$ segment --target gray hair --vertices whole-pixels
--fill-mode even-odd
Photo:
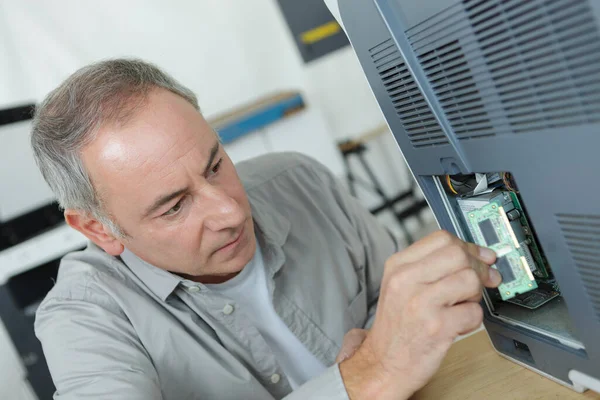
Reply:
[[[137,59],[113,59],[95,63],[80,69],[65,80],[61,85],[51,92],[37,108],[34,116],[31,143],[37,164],[44,178],[54,193],[62,209],[76,209],[94,217],[106,226],[119,238],[127,235],[104,209],[101,197],[97,192],[84,166],[80,156],[82,149],[94,139],[99,128],[108,124],[121,124],[126,122],[136,110],[143,106],[149,93],[155,88],[163,88],[182,97],[199,110],[197,99],[193,92],[154,65]]]

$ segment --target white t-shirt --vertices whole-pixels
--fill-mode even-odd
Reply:
[[[293,389],[324,372],[326,368],[299,340],[290,330],[277,314],[269,296],[264,264],[261,251],[258,245],[253,258],[237,276],[222,284],[209,284],[205,286],[236,301],[238,309],[242,310],[262,335],[264,339],[271,348],[288,379]]]

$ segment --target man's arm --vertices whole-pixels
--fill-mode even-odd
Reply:
[[[156,372],[149,358],[128,321],[124,318],[109,311],[95,304],[78,300],[64,299],[51,299],[43,303],[36,315],[36,334],[42,343],[45,356],[56,388],[55,400],[111,399],[144,400],[160,400],[162,397]]]
[[[489,267],[496,259],[495,253],[491,250],[463,242],[446,232],[440,231],[419,241],[400,253],[395,254],[386,261],[376,319],[372,328],[354,354],[339,364],[339,371],[334,365],[323,375],[309,382],[289,396],[285,400],[315,399],[326,398],[360,400],[406,400],[417,390],[426,384],[439,367],[444,356],[457,336],[471,331],[481,325],[483,312],[479,304],[482,294],[482,284],[488,287],[497,287],[501,280],[499,273]]]
[[[386,263],[375,322],[354,355],[340,364],[340,370],[350,399],[359,400],[375,398],[383,400],[407,399],[417,390],[424,386],[439,367],[444,356],[457,336],[475,330],[482,322],[483,312],[479,303],[482,296],[482,286],[497,287],[501,281],[501,275],[489,266],[497,260],[494,252],[471,243],[465,243],[447,232],[439,231],[417,242],[405,250],[390,257]]]
[[[471,331],[481,324],[483,313],[479,304],[482,294],[482,286],[497,287],[502,277],[490,266],[496,259],[495,252],[462,241],[447,232],[440,231],[421,240],[401,252],[396,252],[394,242],[368,212],[349,195],[325,168],[313,162],[313,169],[334,196],[335,201],[352,225],[354,237],[348,237],[358,271],[362,270],[370,308],[376,314],[372,325],[354,354],[339,364],[339,370],[346,391],[351,400],[386,399],[407,399],[428,381],[438,368],[449,347],[457,336]],[[347,226],[340,231],[345,236]]]

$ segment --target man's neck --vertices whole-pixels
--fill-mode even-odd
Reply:
[[[183,274],[178,274],[186,279],[196,282],[204,284],[218,284],[226,282],[238,275],[242,271],[239,271],[234,273],[222,275],[210,275],[194,276]]]

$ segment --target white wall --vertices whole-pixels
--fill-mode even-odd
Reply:
[[[99,59],[120,56],[136,56],[156,63],[195,91],[205,114],[210,117],[271,92],[284,89],[299,89],[304,93],[310,107],[317,108],[325,118],[332,140],[356,136],[381,124],[383,119],[353,51],[347,47],[307,65],[303,64],[275,0],[177,0],[168,2],[156,0],[110,0],[99,2],[72,0],[39,1],[33,0],[1,0],[0,7],[0,107],[30,101],[39,101],[53,88],[77,68]],[[403,168],[403,160],[393,140],[388,135],[372,143],[370,158],[387,191],[392,194],[409,183]],[[364,193],[359,196],[371,205],[375,200]]]
[[[78,67],[101,58],[120,56],[137,56],[155,62],[173,74],[197,93],[205,112],[209,115],[220,112],[269,92],[284,88],[299,88],[304,90],[312,102],[324,110],[336,138],[371,128],[382,119],[352,49],[348,47],[306,66],[301,61],[275,0],[240,0],[162,1],[142,0],[91,2],[68,0],[45,2],[30,0],[4,0],[0,5],[0,106],[28,100],[38,100]]]
[[[155,62],[194,90],[208,115],[225,110],[236,104],[245,102],[264,92],[265,84],[255,73],[257,64],[245,49],[241,31],[231,17],[234,3],[220,0],[186,1],[161,1],[143,0],[92,2],[71,0],[44,2],[29,0],[6,0],[0,4],[2,21],[0,38],[5,42],[11,60],[7,62],[9,70],[0,72],[1,86],[0,105],[25,100],[39,100],[63,79],[80,66],[102,58],[121,56],[136,56]]]
[[[289,88],[302,90],[311,105],[320,109],[329,124],[332,138],[340,138],[356,135],[381,123],[381,115],[352,50],[348,47],[308,65],[303,64],[275,0],[223,0],[177,1],[139,0],[94,2],[71,0],[44,2],[32,0],[2,0],[0,8],[0,107],[27,101],[39,101],[49,91],[76,69],[98,59],[120,56],[137,56],[157,63],[195,91],[206,115],[211,116],[270,92]]]

